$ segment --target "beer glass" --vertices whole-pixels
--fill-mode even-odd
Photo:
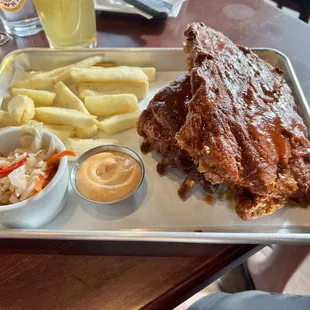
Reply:
[[[96,44],[96,20],[94,4],[94,0],[33,0],[44,29],[46,35],[49,42],[50,47],[55,48],[66,48],[89,47],[94,47]]]

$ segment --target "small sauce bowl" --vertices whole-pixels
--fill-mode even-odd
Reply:
[[[87,151],[78,158],[74,164],[71,171],[70,181],[73,188],[76,193],[82,198],[87,201],[98,204],[109,205],[117,203],[122,201],[132,196],[138,189],[141,185],[144,179],[145,174],[145,170],[143,162],[139,155],[132,150],[126,147],[119,145],[105,145],[93,148]],[[141,169],[141,174],[140,179],[137,185],[130,193],[123,197],[117,200],[109,201],[99,201],[90,199],[84,196],[78,189],[76,182],[78,172],[79,168],[85,160],[86,160],[90,157],[99,153],[103,153],[104,152],[118,152],[123,153],[131,157],[136,160],[139,165]]]

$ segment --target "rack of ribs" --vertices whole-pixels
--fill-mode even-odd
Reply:
[[[157,166],[157,173],[163,174],[168,166],[178,168],[184,174],[188,176],[179,189],[179,194],[182,199],[185,199],[194,183],[198,183],[209,193],[214,193],[217,187],[216,185],[212,185],[205,179],[204,174],[199,173],[196,166],[188,153],[180,148],[175,138],[175,135],[185,123],[186,117],[188,110],[188,103],[192,96],[191,94],[190,75],[182,75],[175,81],[157,93],[152,100],[146,110],[142,112],[138,121],[138,134],[145,138],[141,146],[142,153],[147,153],[151,148],[156,150],[162,156],[162,160]]]
[[[191,162],[191,168],[214,186],[223,183],[227,184],[235,191],[236,213],[244,220],[250,220],[270,214],[289,203],[305,206],[310,203],[310,146],[307,129],[298,113],[291,91],[280,70],[269,65],[245,47],[236,45],[222,34],[200,23],[191,23],[185,33],[186,38],[185,51],[188,55],[189,71],[186,76],[190,90],[186,100],[176,100],[174,103],[186,106],[185,120],[180,118],[180,123],[171,130],[169,140],[164,143],[175,148]],[[158,145],[160,139],[165,139],[166,124],[157,128],[156,136],[159,140],[154,139],[154,132],[147,131],[145,116],[154,121],[159,117],[157,113],[144,112],[140,119],[139,134],[166,159],[165,153]],[[175,96],[175,90],[168,87],[157,94],[146,111],[150,111],[157,100],[158,96],[162,98],[161,105],[167,105],[165,94],[169,93],[169,98]],[[174,114],[166,114],[166,123],[176,124]],[[171,160],[173,166],[181,168]]]

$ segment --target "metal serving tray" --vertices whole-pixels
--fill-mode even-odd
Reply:
[[[142,157],[146,169],[145,180],[137,193],[131,198],[116,205],[105,206],[88,203],[80,198],[69,187],[69,196],[67,204],[61,213],[51,222],[40,229],[26,230],[8,229],[0,228],[0,238],[82,239],[89,240],[138,241],[204,243],[310,243],[310,209],[294,208],[284,208],[272,215],[250,222],[243,222],[235,213],[232,208],[233,202],[217,200],[213,206],[203,202],[204,195],[197,186],[190,198],[184,202],[178,198],[177,190],[184,178],[176,170],[172,170],[164,177],[159,176],[156,171],[158,156],[154,153],[146,155],[141,154],[139,147],[141,140],[134,129],[113,135],[122,144],[133,149]],[[178,76],[186,71],[185,53],[181,49],[166,49],[152,48],[150,49],[92,49],[70,50],[28,49],[18,50],[10,54],[4,59],[0,68],[0,99],[4,96],[13,80],[23,72],[35,70],[44,71],[74,62],[89,56],[97,54],[105,54],[105,61],[114,61],[119,65],[154,66],[158,72],[156,81],[150,84],[149,96],[140,103],[142,110],[146,107],[149,101],[158,90],[171,82]],[[310,111],[289,59],[281,53],[272,49],[257,48],[252,50],[258,55],[272,65],[281,68],[284,72],[287,81],[292,89],[300,114],[310,131]],[[201,228],[204,232],[193,232]],[[102,132],[99,137],[107,137]]]

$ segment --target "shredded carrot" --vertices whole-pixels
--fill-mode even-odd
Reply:
[[[45,173],[49,174],[57,168],[53,165],[51,165],[47,167],[44,171]]]
[[[49,184],[51,180],[47,179],[45,179],[44,188]]]
[[[35,191],[39,192],[41,191],[43,187],[45,182],[45,178],[41,175],[40,175],[39,179],[34,188],[35,190]]]
[[[60,160],[62,157],[67,156],[76,156],[76,153],[72,150],[65,150],[63,151],[62,151],[52,156],[47,162],[48,165],[50,165],[55,162]]]
[[[44,188],[47,184],[47,182],[53,178],[56,173],[57,169],[57,167],[52,164],[53,165],[48,166],[44,171],[47,175],[46,180],[45,178],[45,183]]]

